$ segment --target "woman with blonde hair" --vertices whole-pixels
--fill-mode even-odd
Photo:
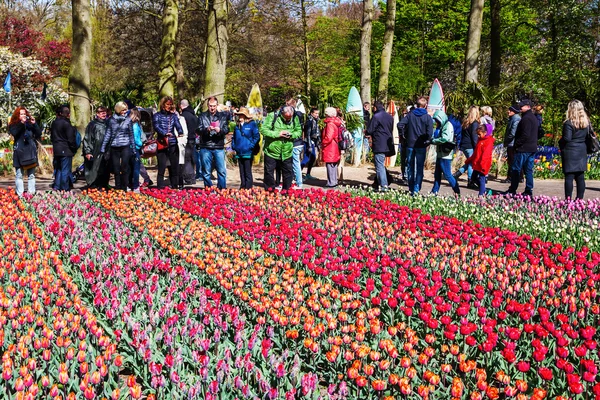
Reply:
[[[493,114],[492,109],[490,106],[482,106],[480,109],[481,114],[480,123],[489,125],[492,127],[492,131],[495,129],[496,125],[496,121],[493,119],[492,114]]]
[[[583,103],[578,100],[572,100],[568,105],[566,115],[566,119],[563,124],[562,133],[562,137],[559,142],[559,146],[562,154],[562,166],[565,177],[564,187],[566,199],[571,199],[573,190],[573,181],[575,180],[577,187],[577,199],[583,199],[586,187],[584,174],[587,169],[587,154],[586,139],[587,135],[593,131],[589,118],[585,111]]]
[[[108,121],[106,133],[101,148],[101,153],[105,154],[109,151],[115,179],[115,188],[118,190],[127,190],[130,178],[131,169],[130,164],[133,154],[135,146],[132,121],[128,116],[128,107],[126,103],[121,101],[116,104],[114,108],[115,112]]]
[[[466,158],[468,158],[472,156],[478,140],[477,132],[480,122],[480,110],[478,106],[472,105],[468,110],[467,114],[462,124],[463,131],[462,134],[462,138],[460,146],[460,150],[462,151]],[[475,184],[471,182],[473,170],[472,166],[469,164],[467,169],[468,175],[468,188],[473,189],[477,188]]]

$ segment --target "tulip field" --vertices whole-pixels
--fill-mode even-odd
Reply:
[[[598,238],[600,201],[565,203],[550,199],[448,199],[441,197],[406,197],[399,193],[350,192],[310,190],[275,193],[258,190],[146,190],[140,194],[119,192],[43,193],[21,200],[11,191],[0,189],[0,352],[2,356],[1,399],[459,399],[600,399],[599,318],[600,244]]]

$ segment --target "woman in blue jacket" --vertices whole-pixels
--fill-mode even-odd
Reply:
[[[251,189],[253,184],[252,169],[253,150],[260,140],[260,136],[257,124],[252,118],[247,108],[243,107],[235,113],[238,117],[238,121],[236,125],[232,141],[232,147],[236,154],[238,161],[241,182],[240,189]]]

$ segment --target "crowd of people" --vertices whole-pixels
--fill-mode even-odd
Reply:
[[[253,185],[252,162],[262,150],[265,189],[285,189],[302,188],[304,180],[314,179],[310,174],[319,156],[326,165],[328,188],[338,186],[338,169],[344,150],[345,120],[341,110],[331,107],[325,108],[322,122],[318,108],[312,108],[306,116],[296,108],[296,98],[290,97],[278,110],[268,113],[260,125],[245,106],[236,111],[222,110],[216,97],[207,98],[207,111],[197,115],[186,99],[180,100],[178,113],[173,97],[165,96],[160,101],[158,111],[152,114],[152,132],[150,136],[142,129],[140,110],[128,101],[117,102],[111,116],[105,106],[98,107],[82,138],[71,123],[69,106],[61,106],[50,128],[53,151],[54,179],[53,190],[70,190],[72,183],[72,159],[82,144],[86,182],[90,188],[109,188],[110,174],[114,176],[114,189],[138,192],[140,187],[154,185],[141,160],[145,155],[145,146],[152,140],[156,148],[157,170],[157,188],[182,188],[202,180],[205,188],[213,186],[212,175],[216,169],[218,189],[227,187],[226,142],[232,121],[231,147],[237,159],[242,189],[250,189]],[[389,190],[389,174],[385,165],[385,158],[400,153],[402,178],[412,195],[421,191],[425,162],[429,146],[435,146],[436,158],[432,194],[439,191],[443,175],[456,195],[460,195],[459,176],[467,172],[467,187],[477,189],[480,195],[486,195],[487,176],[491,167],[495,125],[491,107],[470,106],[462,122],[438,109],[431,115],[427,107],[427,98],[419,97],[414,106],[407,109],[397,126],[401,143],[393,143],[394,121],[382,103],[364,104],[364,133],[370,139],[376,173],[374,186],[381,191]],[[531,102],[526,99],[509,107],[504,143],[509,167],[506,182],[511,184],[505,194],[514,195],[523,179],[525,183],[524,195],[533,196],[533,166],[539,138],[543,135],[541,105],[534,114]],[[584,173],[587,169],[586,138],[592,134],[591,123],[581,102],[573,99],[568,106],[560,144],[565,178],[565,197],[572,198],[573,182],[577,185],[576,198],[582,199],[585,191]],[[17,107],[10,120],[9,131],[14,138],[13,162],[16,172],[16,192],[21,197],[24,192],[24,176],[28,176],[28,193],[35,193],[35,170],[37,166],[37,143],[41,136],[41,130],[34,117],[23,107]],[[467,160],[457,171],[452,172],[452,161],[460,150]],[[168,168],[169,183],[164,179]]]

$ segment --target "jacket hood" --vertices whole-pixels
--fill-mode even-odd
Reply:
[[[385,111],[385,109],[383,105],[379,105],[375,106],[375,110],[376,114],[378,112]]]
[[[436,110],[433,116],[433,118],[434,120],[440,123],[441,126],[444,126],[448,120],[448,117],[445,112],[441,110]]]
[[[427,110],[424,108],[416,108],[411,112],[413,112],[415,116],[421,116],[427,114]]]
[[[483,124],[486,128],[487,133],[486,136],[487,137],[488,137],[492,136],[494,128],[491,124]]]
[[[120,123],[124,121],[124,120],[128,117],[124,116],[118,114],[114,114],[116,115],[113,115],[114,120]]]
[[[328,117],[323,121],[326,123],[333,123],[337,126],[339,126],[343,123],[342,122],[339,117],[335,116],[337,117]]]

